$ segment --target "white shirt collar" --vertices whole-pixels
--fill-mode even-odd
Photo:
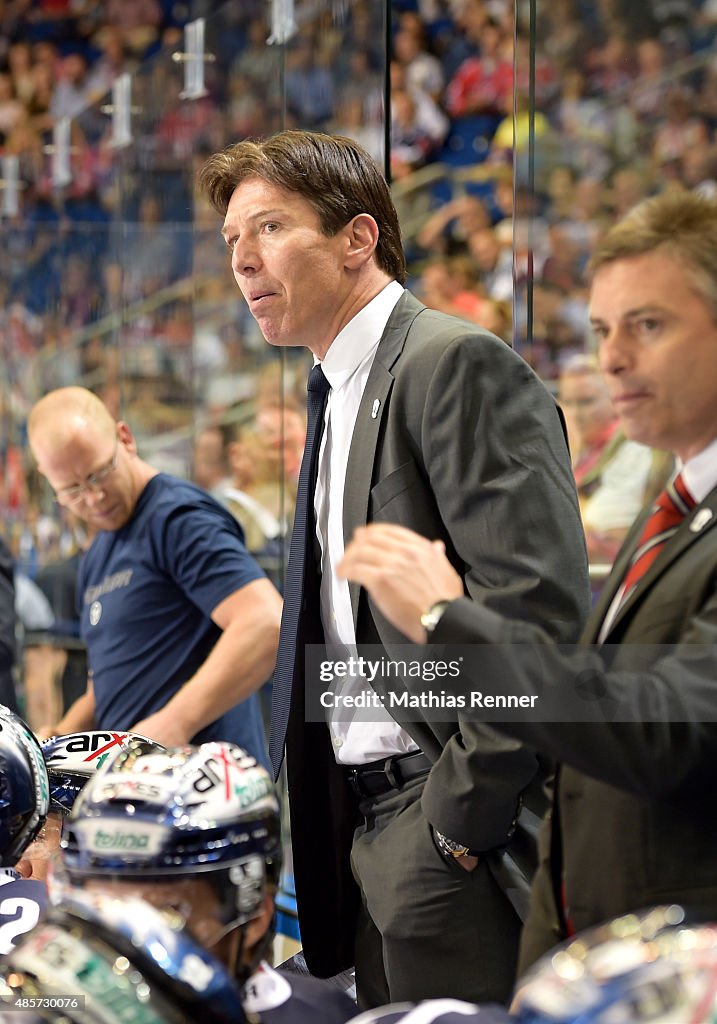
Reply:
[[[321,363],[322,369],[333,390],[338,390],[356,371],[362,363],[377,347],[391,313],[404,291],[403,286],[393,280],[348,322],[333,341]]]
[[[713,488],[717,485],[717,437],[709,445],[696,455],[683,464],[678,458],[677,465],[682,473],[682,478],[690,493],[698,504],[702,502]]]

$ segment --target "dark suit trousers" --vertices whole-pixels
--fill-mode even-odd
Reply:
[[[385,1003],[445,997],[477,1001],[508,1001],[514,981],[520,928],[519,920],[484,861],[471,873],[444,857],[437,849],[419,802],[425,779],[418,779],[399,790],[360,804],[365,823],[356,830],[352,852],[352,868],[363,897],[356,938],[356,977],[359,1006],[364,1010]],[[499,935],[491,922],[502,922]]]

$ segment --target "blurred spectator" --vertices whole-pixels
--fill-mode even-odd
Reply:
[[[58,314],[63,325],[69,327],[80,327],[98,318],[98,313],[100,306],[100,295],[97,285],[93,279],[93,270],[89,259],[78,252],[69,253],[58,297]]]
[[[124,224],[124,236],[121,243],[124,298],[131,301],[142,296],[152,294],[174,279],[177,260],[175,224],[164,220],[162,205],[158,197],[150,192],[141,197],[136,223]]]
[[[513,293],[513,256],[510,247],[502,245],[493,227],[483,227],[472,231],[467,240],[468,251],[478,268],[480,283],[488,296],[498,301],[511,301]]]
[[[269,402],[259,407],[254,421],[251,425],[240,430],[238,446],[230,445],[229,458],[235,481],[240,482],[244,474],[243,490],[262,505],[280,524],[282,533],[286,533],[287,515],[293,510],[301,458],[305,439],[305,425],[303,412],[289,404],[283,406]]]
[[[567,294],[580,287],[584,279],[585,268],[585,254],[575,242],[567,225],[560,222],[549,225],[549,252],[541,268],[540,277],[542,282],[558,286]]]
[[[478,56],[480,34],[490,15],[484,0],[464,0],[455,5],[453,16],[454,31],[448,32],[438,39],[437,44],[447,81],[451,80],[466,59]]]
[[[438,147],[444,140],[449,129],[449,120],[437,104],[428,93],[415,86],[411,87],[407,83],[403,66],[396,61],[391,61],[389,70],[390,74],[391,96],[399,93],[408,92],[414,104],[414,121],[417,129],[423,135],[430,139],[434,147]]]
[[[622,431],[605,382],[594,357],[578,356],[565,364],[559,380],[559,402],[565,413],[574,471],[590,561],[611,564],[628,530],[641,508],[659,493],[669,472],[672,460],[666,453],[657,453],[642,445],[627,439]]]
[[[9,72],[0,70],[0,142],[24,119],[26,115],[24,106],[17,97],[12,77]]]
[[[322,64],[322,57],[318,41],[303,37],[299,37],[288,51],[286,57],[286,99],[289,112],[295,120],[296,125],[306,129],[319,129],[332,117],[334,106],[334,79],[329,69]]]
[[[109,91],[117,77],[122,73],[130,69],[127,60],[127,53],[122,33],[116,26],[105,25],[96,34],[93,40],[93,45],[99,49],[100,55],[92,67],[92,83],[94,95],[99,96]]]
[[[132,53],[142,57],[157,42],[162,21],[162,8],[158,0],[104,0],[104,16],[106,23],[119,30],[124,46]]]
[[[486,207],[480,198],[469,193],[464,193],[443,204],[427,219],[419,231],[416,238],[417,244],[427,252],[441,252],[448,255],[467,252],[467,240],[475,231],[490,227],[490,217]]]
[[[498,333],[503,325],[495,302],[486,295],[479,282],[477,271],[468,257],[455,256],[447,258],[438,257],[425,263],[418,280],[417,294],[425,304],[431,308],[465,319]]]
[[[28,721],[32,727],[39,730],[49,723],[58,721],[87,688],[87,659],[84,645],[80,639],[80,620],[76,608],[76,580],[82,549],[89,545],[89,535],[78,530],[78,547],[71,554],[52,560],[39,571],[36,582],[50,604],[53,614],[53,623],[39,638],[41,646],[32,646],[27,650],[24,668]]]
[[[605,174],[610,167],[611,123],[607,106],[599,97],[588,95],[586,79],[582,71],[577,68],[566,69],[561,79],[560,94],[554,109],[556,126],[561,136],[564,158],[569,159],[572,167],[581,173],[589,172],[593,175]]]
[[[17,98],[27,106],[31,101],[35,87],[33,72],[32,51],[28,41],[18,40],[9,47],[8,56],[8,66]]]
[[[475,114],[501,115],[506,108],[506,100],[512,99],[513,79],[513,61],[508,45],[513,40],[507,41],[496,21],[490,18],[480,30],[479,37],[480,56],[468,57],[460,66],[448,84],[445,97],[447,109],[451,116],[459,118]]]
[[[218,425],[205,427],[196,436],[193,447],[191,478],[196,484],[216,497],[218,489],[228,481],[230,467],[227,459],[226,446],[227,442],[225,430]]]
[[[249,21],[246,31],[246,44],[235,57],[231,66],[230,74],[245,75],[253,85],[262,93],[275,71],[272,59],[273,50],[269,47],[267,41],[270,34],[263,18],[254,18]]]
[[[75,117],[101,94],[103,90],[89,67],[89,63],[85,53],[77,51],[66,55],[61,61],[57,80],[54,90],[50,109],[54,118]]]
[[[567,219],[571,216],[574,204],[577,173],[571,163],[561,163],[554,164],[549,173],[547,187],[548,210],[553,220]]]
[[[190,160],[196,149],[204,145],[214,145],[214,132],[217,126],[217,109],[211,98],[207,96],[194,99],[188,103],[182,98],[183,78],[176,70],[160,75],[159,67],[155,70],[159,78],[152,83],[152,92],[161,87],[161,115],[153,133],[155,149],[155,167],[160,168],[165,166],[173,170],[183,161]],[[179,210],[176,219],[181,219]]]
[[[608,199],[612,216],[616,219],[621,219],[628,211],[642,199],[647,197],[651,190],[651,177],[649,172],[636,161],[631,166],[617,168],[612,175]]]
[[[546,381],[556,381],[564,365],[575,356],[584,352],[586,329],[586,310],[583,305],[580,318],[575,316],[576,298],[557,284],[538,278],[534,283],[532,296],[533,306],[532,335],[526,348],[522,350],[524,323],[519,325],[521,332],[519,336],[522,353],[540,377]]]
[[[620,23],[613,23],[609,30],[607,38],[602,45],[598,45],[587,55],[586,62],[588,69],[588,90],[591,95],[602,96],[611,100],[624,97],[632,85],[635,75],[635,62],[632,47],[624,28]]]
[[[396,179],[404,178],[427,162],[434,147],[431,139],[421,126],[419,119],[417,106],[408,90],[393,88],[391,96],[391,174]]]
[[[37,62],[32,67],[31,71],[33,84],[33,88],[31,96],[27,103],[27,108],[33,129],[43,134],[51,129],[53,122],[52,106],[55,83],[55,74],[53,65],[46,62]]]
[[[709,136],[705,121],[694,113],[694,94],[682,87],[673,87],[667,92],[665,99],[664,118],[655,131],[652,150],[653,158],[658,165],[670,161],[681,161],[687,152],[708,142]]]
[[[440,60],[428,51],[426,31],[419,18],[411,12],[403,15],[393,39],[393,56],[404,69],[406,85],[410,89],[417,89],[427,94],[436,102],[440,99],[444,85],[444,74]]]
[[[342,91],[337,102],[336,117],[332,123],[330,134],[348,136],[361,144],[382,167],[384,162],[385,134],[382,120],[367,118],[363,93],[351,88]],[[401,169],[398,165],[393,169],[394,154],[392,145],[391,159],[393,172],[400,176]],[[429,139],[427,145],[428,152],[433,148]]]
[[[303,413],[294,407],[268,404],[260,408],[253,422],[241,426],[226,449],[231,476],[216,488],[215,495],[232,513],[242,526],[246,545],[277,588],[281,590],[285,542],[291,532],[291,515],[294,508],[298,475],[305,439],[305,419]]]
[[[246,73],[234,72],[228,82],[229,94],[227,103],[228,123],[230,137],[238,140],[244,138],[262,134],[269,122],[270,115],[267,100],[252,82]]]
[[[629,101],[630,107],[645,128],[654,128],[664,110],[669,86],[666,74],[664,48],[660,40],[656,38],[648,38],[640,41],[636,46],[637,68],[637,75],[632,86]]]
[[[32,729],[40,728],[49,719],[48,714],[62,709],[61,699],[56,701],[58,673],[53,648],[48,642],[48,637],[55,624],[55,615],[48,598],[38,584],[16,567],[14,579],[15,585],[15,601],[21,682],[21,690],[25,717]]]

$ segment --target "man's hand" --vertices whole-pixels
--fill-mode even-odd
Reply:
[[[337,569],[338,576],[361,584],[384,616],[415,643],[426,643],[426,632],[420,621],[422,615],[438,601],[455,599],[464,596],[463,583],[447,559],[443,541],[431,541],[403,527],[389,524],[370,524],[356,530]]]
[[[39,741],[41,742],[59,734],[57,726],[47,724],[41,726],[34,730],[34,734]]]
[[[191,737],[166,707],[132,726],[132,731],[140,734],[166,747],[181,746],[191,743]]]
[[[467,855],[460,858],[456,858],[456,862],[466,871],[470,873],[478,866],[479,860],[478,856]]]

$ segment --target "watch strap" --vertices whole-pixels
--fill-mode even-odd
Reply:
[[[480,853],[454,840],[450,839],[434,828],[433,833],[439,849],[445,856],[455,859],[459,859],[466,856],[479,857]]]

